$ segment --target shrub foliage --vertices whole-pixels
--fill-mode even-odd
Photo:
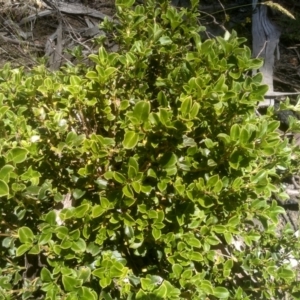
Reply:
[[[267,87],[261,84],[262,74],[252,75],[251,70],[261,67],[261,60],[251,59],[251,52],[235,34],[202,41],[199,34],[203,29],[197,21],[197,1],[193,1],[191,10],[177,10],[164,1],[159,4],[152,0],[136,6],[129,0],[118,0],[118,21],[115,25],[106,21],[101,25],[108,36],[112,36],[119,44],[118,52],[110,53],[105,49],[105,39],[99,38],[99,52],[89,56],[94,66],[67,66],[55,73],[49,73],[43,66],[35,67],[29,72],[6,65],[0,72],[0,192],[1,230],[0,299],[127,299],[271,299],[299,291],[296,276],[289,259],[299,245],[290,227],[284,228],[281,237],[276,230],[279,214],[284,212],[271,197],[275,194],[280,199],[287,198],[281,187],[283,180],[297,169],[297,152],[277,130],[279,123],[272,119],[272,113],[262,117],[255,113],[257,102],[263,99]]]

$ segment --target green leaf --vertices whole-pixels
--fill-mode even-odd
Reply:
[[[168,110],[163,108],[159,108],[159,119],[162,124],[166,126],[169,124],[170,120]]]
[[[233,266],[233,260],[232,259],[228,259],[225,263],[224,265],[224,269],[230,269],[231,270]]]
[[[85,214],[86,214],[90,207],[90,205],[88,204],[84,204],[80,205],[81,206],[75,208],[74,211],[74,216],[77,218],[83,218]]]
[[[63,239],[60,245],[61,248],[65,250],[68,249],[70,249],[72,245],[72,241],[67,238]]]
[[[154,294],[158,297],[163,298],[161,299],[166,299],[168,290],[167,289],[167,288],[164,283],[158,288],[158,289],[154,291]]]
[[[99,205],[95,205],[94,207],[93,205],[92,212],[92,217],[95,218],[99,217],[100,216],[106,211],[103,207]]]
[[[231,127],[230,132],[230,136],[231,140],[236,141],[238,141],[240,136],[240,128],[238,124],[235,124]]]
[[[7,237],[3,239],[2,242],[2,246],[6,248],[11,248],[9,247],[13,246],[14,242],[14,238],[10,237]]]
[[[103,289],[110,285],[112,281],[112,280],[111,278],[103,277],[100,279],[100,285]]]
[[[99,246],[92,242],[90,242],[87,247],[86,252],[89,253],[93,256],[95,256],[100,253],[101,249]]]
[[[67,236],[69,235],[69,231],[67,227],[63,226],[59,226],[61,227],[57,227],[56,230],[56,234],[59,239],[63,239]]]
[[[188,237],[186,241],[187,243],[188,244],[193,247],[199,248],[201,247],[201,243],[197,238],[193,237]]]
[[[206,138],[204,141],[205,144],[208,149],[211,149],[215,147],[216,143],[215,143],[210,139]]]
[[[218,298],[221,299],[228,298],[229,296],[229,292],[226,288],[222,287],[217,287],[213,288],[213,295]]]
[[[167,183],[165,182],[158,182],[157,186],[161,193],[162,192],[167,188]]]
[[[200,109],[200,104],[199,104],[196,102],[194,102],[189,114],[189,117],[191,120],[197,117]]]
[[[135,225],[135,221],[132,217],[132,215],[131,217],[128,213],[124,213],[126,214],[123,214],[124,222],[127,226],[133,226]]]
[[[201,253],[195,251],[191,251],[189,258],[193,261],[203,261],[203,257]]]
[[[40,253],[41,251],[40,245],[37,244],[33,246],[28,253],[29,254],[31,254],[36,255]]]
[[[100,48],[99,46],[98,54],[98,58],[100,63],[104,64],[107,63],[108,55],[107,51],[106,50],[102,45]]]
[[[50,241],[52,237],[52,233],[42,233],[39,237],[38,243],[40,244],[38,245],[43,245],[48,243]]]
[[[90,280],[91,273],[91,269],[88,267],[81,267],[78,272],[78,279],[82,279],[84,283],[85,282],[86,282]]]
[[[123,183],[127,180],[126,179],[121,173],[117,172],[113,172],[113,178],[118,182],[122,184]]]
[[[46,222],[51,225],[56,225],[56,217],[57,217],[55,212],[54,211],[50,211],[45,217],[45,222]]]
[[[94,71],[91,71],[87,72],[85,76],[90,79],[95,80],[99,79],[98,78],[98,76],[96,72]]]
[[[172,44],[172,40],[167,36],[162,36],[159,40],[160,44],[163,45],[168,45]]]
[[[218,134],[217,136],[225,145],[229,144],[231,140],[230,138],[231,137],[226,134],[222,133]]]
[[[122,100],[120,104],[119,110],[120,108],[121,112],[122,110],[126,110],[130,105],[129,101],[127,100]]]
[[[295,272],[294,272],[291,270],[287,268],[281,267],[278,271],[277,273],[279,277],[284,279],[287,280],[291,280],[295,278]]]
[[[77,200],[83,197],[86,192],[83,190],[79,189],[75,189],[72,194],[72,196],[73,196],[75,200]]]
[[[16,253],[17,258],[19,256],[21,256],[26,252],[32,247],[32,244],[30,243],[27,243],[23,244],[17,248]]]
[[[272,132],[276,131],[279,127],[280,126],[280,122],[278,121],[272,121],[268,124],[268,128],[267,130],[268,132]]]
[[[182,101],[181,106],[181,108],[180,109],[183,117],[185,117],[190,113],[192,105],[192,99],[191,97],[187,97]]]
[[[164,169],[172,168],[172,167],[176,165],[177,161],[177,157],[174,153],[170,152],[168,152],[164,154],[160,160],[160,163]]]
[[[12,285],[10,283],[11,277],[9,276],[4,276],[2,275],[0,279],[0,287],[2,291],[2,289],[5,290],[10,290],[12,289]],[[7,299],[12,299],[10,298],[2,298],[6,300]]]
[[[218,194],[222,189],[223,188],[223,184],[221,180],[218,180],[218,181],[215,185],[213,189],[214,193]]]
[[[150,113],[150,103],[147,101],[140,101],[138,102],[137,102],[134,108],[133,112],[133,116],[138,120],[143,122],[147,121]]]
[[[18,231],[19,241],[20,239],[21,243],[32,243],[34,239],[34,235],[31,229],[27,227],[21,227]]]
[[[153,288],[153,284],[150,278],[141,278],[141,285],[143,289],[143,290],[147,291],[151,291]]]
[[[15,147],[7,152],[6,157],[7,157],[7,161],[12,161],[16,164],[24,162],[26,160],[28,152],[29,151],[24,148],[18,147]]]
[[[250,137],[250,135],[247,129],[243,128],[242,129],[240,133],[240,141],[242,144],[246,144],[248,141]]]
[[[105,269],[101,268],[97,268],[99,269],[95,269],[92,273],[92,275],[96,276],[96,277],[100,278],[104,276],[105,276],[105,271],[106,273]]]
[[[77,241],[73,241],[71,248],[74,252],[85,252],[86,248],[86,244],[84,240],[81,238],[80,237]]]
[[[161,236],[161,231],[159,229],[153,228],[152,230],[152,234],[155,240],[158,240]]]
[[[135,192],[139,194],[141,190],[141,184],[138,182],[132,182],[131,185],[133,188]]]
[[[240,219],[238,215],[234,215],[236,216],[231,217],[228,222],[227,225],[232,227],[234,228],[240,223]]]
[[[0,118],[4,118],[3,117],[5,114],[10,108],[9,106],[2,106],[0,109]]]
[[[185,279],[191,279],[192,275],[192,273],[193,273],[191,269],[189,269],[185,270],[182,274],[181,277]]]
[[[81,77],[72,75],[70,78],[70,84],[76,86],[76,85],[80,85],[82,84],[82,80]]]
[[[137,145],[139,138],[139,134],[136,133],[132,131],[127,131],[125,134],[124,138],[123,143],[124,148],[128,149],[132,149]]]
[[[50,282],[52,281],[52,277],[51,273],[47,268],[43,267],[41,271],[41,277],[42,281],[46,282]]]
[[[3,197],[8,195],[9,193],[9,188],[7,184],[2,180],[0,180],[0,197]]]
[[[241,177],[237,177],[232,184],[232,189],[235,190],[239,190],[240,188],[243,184],[243,179]]]
[[[132,6],[135,2],[135,0],[116,0],[116,1],[115,5],[118,6],[125,8],[128,8]]]
[[[98,298],[98,297],[95,291],[91,290],[90,288],[86,287],[85,288],[84,286],[79,288],[78,295],[80,300],[97,300]]]
[[[201,289],[207,294],[209,294],[207,295],[213,294],[213,287],[211,282],[207,280],[202,280],[201,283]]]
[[[82,284],[82,280],[77,279],[71,276],[63,275],[62,277],[62,281],[64,288],[67,292],[70,292],[75,290]]]
[[[138,163],[135,158],[131,157],[130,156],[128,163],[129,166],[135,169],[136,173],[137,172],[139,171],[139,167]]]
[[[216,233],[224,233],[226,229],[227,228],[223,225],[215,225],[214,224],[213,229]]]
[[[265,182],[266,178],[268,174],[267,174],[266,170],[260,170],[253,176],[251,176],[250,181],[251,179],[251,183],[257,183],[255,184]]]
[[[137,174],[137,172],[135,168],[131,166],[129,166],[128,169],[128,178],[131,179],[135,178]]]
[[[232,234],[229,232],[224,232],[224,237],[228,245],[232,244],[233,240]]]
[[[134,194],[130,186],[131,185],[125,185],[122,189],[122,191],[125,196],[129,198],[134,198]]]
[[[124,267],[121,263],[117,262],[110,268],[110,276],[113,277],[121,277],[123,275]]]
[[[107,78],[108,80],[110,76],[111,77],[118,69],[117,69],[113,67],[109,67],[107,68],[106,68],[104,72],[106,80]]]
[[[183,267],[179,264],[174,264],[172,267],[173,272],[177,278],[179,278],[183,270]]]
[[[7,165],[3,166],[0,170],[0,180],[2,180],[6,182],[8,182],[9,176],[9,175],[14,169],[14,167],[10,165]]]
[[[219,175],[214,175],[210,177],[207,182],[207,187],[209,188],[214,187],[217,182],[219,181]]]

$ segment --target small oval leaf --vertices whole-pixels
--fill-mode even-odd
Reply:
[[[125,134],[123,142],[123,146],[127,149],[133,149],[137,144],[139,139],[139,135],[136,133],[132,131],[127,131]]]
[[[2,180],[0,180],[0,197],[3,197],[8,195],[9,193],[9,188],[7,184]]]

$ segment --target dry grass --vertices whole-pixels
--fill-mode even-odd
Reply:
[[[276,3],[275,3],[272,1],[268,1],[261,4],[264,5],[265,5],[273,9],[278,11],[291,18],[295,20],[295,18],[287,9],[283,8],[280,4]]]

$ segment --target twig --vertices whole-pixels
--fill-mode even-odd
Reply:
[[[269,41],[265,41],[265,42],[262,48],[258,54],[257,55],[256,57],[257,59],[264,50],[265,49],[268,42]]]
[[[13,39],[6,37],[4,37],[1,33],[0,35],[0,40],[2,39],[4,41],[8,43],[16,44],[17,45],[28,46],[36,48],[43,49],[44,47],[40,45],[37,45],[31,42],[18,40],[17,39]]]
[[[295,177],[296,176],[292,176],[292,181],[295,187],[299,189],[300,189],[300,185],[296,182]]]

